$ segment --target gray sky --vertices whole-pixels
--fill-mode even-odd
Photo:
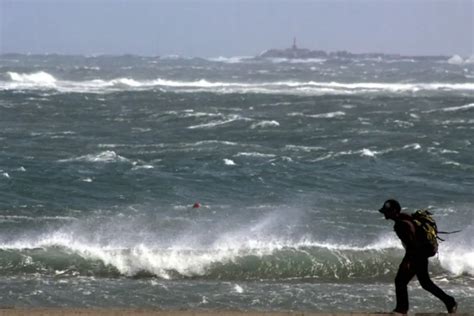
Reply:
[[[396,53],[408,55],[472,55],[474,51],[474,0],[327,0],[323,1],[295,0],[278,1],[262,0],[126,0],[0,0],[0,52],[80,54],[114,54],[165,55],[173,54],[208,57],[225,56],[249,56],[258,54],[267,48],[285,48],[290,46],[295,35],[300,47],[330,51],[347,50],[354,52],[373,52]]]

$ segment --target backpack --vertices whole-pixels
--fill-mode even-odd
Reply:
[[[429,257],[434,256],[438,251],[438,240],[443,240],[438,237],[438,231],[436,223],[432,216],[433,214],[428,211],[429,210],[423,209],[425,210],[418,210],[411,215],[414,223],[416,227],[417,237],[419,238],[421,250]]]

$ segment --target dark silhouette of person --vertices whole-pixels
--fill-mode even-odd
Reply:
[[[394,228],[397,235],[400,239],[406,251],[405,255],[400,265],[395,279],[396,297],[396,309],[392,312],[406,314],[409,308],[408,293],[407,286],[411,279],[416,275],[422,288],[431,293],[444,303],[449,313],[456,313],[457,307],[457,303],[454,298],[448,295],[434,283],[430,278],[428,270],[428,259],[430,255],[422,246],[427,244],[422,241],[417,233],[417,227],[413,220],[411,215],[401,212],[401,206],[396,200],[390,199],[385,202],[383,207],[378,211],[385,215],[385,219],[395,221]]]

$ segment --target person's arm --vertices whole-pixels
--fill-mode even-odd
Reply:
[[[397,235],[399,237],[403,244],[406,250],[407,254],[416,254],[417,249],[416,248],[415,229],[414,225],[410,221],[404,220],[400,220],[395,223],[395,224],[394,228]]]

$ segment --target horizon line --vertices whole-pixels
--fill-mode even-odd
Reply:
[[[253,58],[264,58],[259,55],[271,50],[287,50],[285,49],[268,49],[256,55],[225,55],[199,56],[183,55],[175,53],[165,54],[150,54],[130,53],[126,52],[122,53],[72,53],[50,52],[0,52],[0,56],[14,55],[35,56],[50,56],[55,55],[59,56],[82,57],[119,57],[128,56],[154,58],[166,57],[193,58],[200,58],[204,59],[209,58],[217,58],[221,57],[228,58],[238,57]],[[383,57],[382,56],[403,58],[412,57],[414,58],[427,57],[439,58],[444,57],[450,58],[455,56],[466,57],[474,57],[474,51],[469,55],[465,55],[460,53],[448,54],[409,54],[393,53],[371,52],[356,53],[346,50],[329,51],[321,50],[313,50],[309,49],[307,50],[324,52],[329,55],[326,57],[333,57],[338,53],[348,53],[355,56],[372,55]],[[309,59],[307,58],[294,58],[297,59]]]

